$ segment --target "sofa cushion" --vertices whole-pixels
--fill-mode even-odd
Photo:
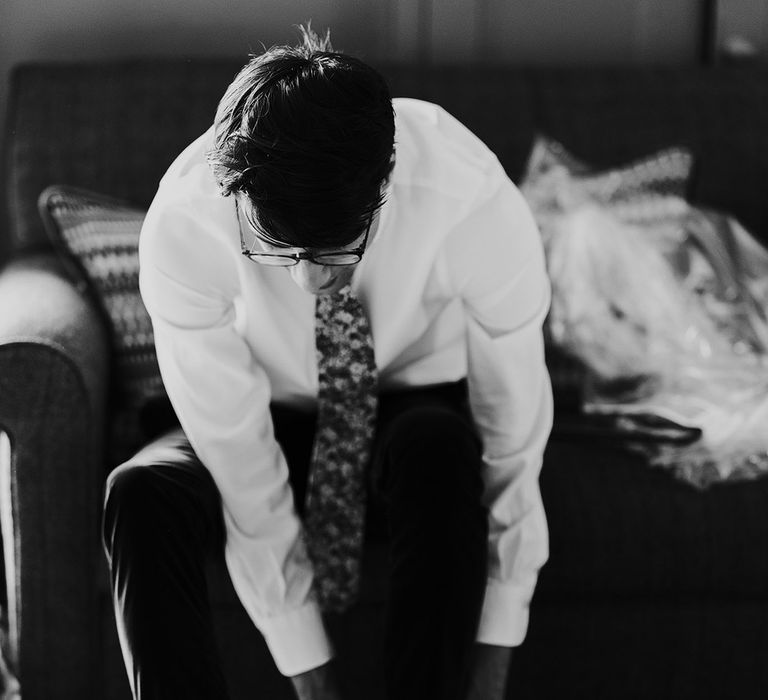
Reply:
[[[532,86],[537,129],[565,144],[575,153],[602,168],[629,161],[673,144],[684,146],[693,154],[696,163],[690,195],[693,203],[727,212],[735,216],[749,230],[760,237],[768,236],[768,215],[764,184],[768,178],[768,130],[764,126],[768,119],[768,83],[765,65],[669,69],[649,67],[633,71],[616,67],[597,67],[591,70],[554,68],[537,70]]]
[[[213,120],[218,101],[244,60],[228,58],[202,60],[127,60],[78,63],[28,64],[14,68],[9,91],[12,108],[9,112],[8,131],[14,135],[8,142],[8,182],[12,245],[13,250],[39,247],[48,241],[37,213],[35,206],[39,193],[51,183],[64,183],[118,197],[141,206],[148,206],[156,191],[158,181],[179,152],[208,128]]]
[[[585,416],[583,426],[569,426],[558,420],[546,451],[541,476],[541,489],[550,532],[550,559],[542,571],[536,597],[542,600],[627,600],[643,598],[670,600],[682,595],[718,600],[735,596],[764,601],[768,590],[768,549],[763,545],[768,527],[768,478],[716,484],[703,491],[677,479],[667,470],[651,467],[641,455],[628,449],[619,437],[595,428]]]
[[[115,382],[120,398],[125,404],[139,408],[151,400],[160,399],[165,395],[155,352],[151,320],[140,296],[138,284],[138,243],[144,212],[122,201],[77,188],[53,186],[46,189],[39,197],[39,210],[50,238],[59,252],[73,279],[83,293],[91,295],[104,316],[111,333],[115,363]]]
[[[536,129],[547,132],[590,161],[605,166],[625,162],[674,142],[685,145],[695,154],[697,166],[693,192],[694,202],[732,213],[757,236],[768,236],[768,217],[763,184],[767,179],[768,130],[764,128],[768,112],[768,66],[755,63],[735,69],[600,67],[545,68],[541,67],[380,65],[394,95],[426,98],[444,106],[494,149],[512,179],[519,179]],[[11,249],[39,246],[45,239],[34,205],[39,192],[50,182],[64,182],[119,196],[148,207],[159,179],[177,154],[211,124],[218,101],[244,60],[210,58],[203,60],[134,60],[85,64],[29,64],[15,67],[10,82],[7,154]]]

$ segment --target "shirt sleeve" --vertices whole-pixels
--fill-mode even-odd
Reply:
[[[446,275],[454,293],[461,298],[465,306],[469,395],[472,413],[483,442],[485,504],[489,511],[489,569],[486,593],[478,633],[478,642],[503,646],[519,646],[527,631],[530,603],[540,568],[548,558],[548,531],[538,483],[543,451],[551,429],[553,406],[551,386],[544,360],[542,325],[550,304],[550,290],[539,233],[524,198],[506,176],[500,172],[481,200],[449,236],[444,257]]]
[[[300,533],[300,524],[294,506],[285,458],[275,438],[269,409],[270,393],[268,379],[236,329],[234,300],[238,293],[236,252],[211,233],[223,229],[221,219],[229,210],[219,211],[219,220],[190,215],[191,207],[161,206],[155,203],[147,214],[140,241],[140,290],[153,322],[158,359],[165,386],[183,428],[200,459],[213,476],[221,494],[227,538],[224,556],[235,588],[244,607],[265,638],[279,670],[285,675],[295,675],[325,663],[332,654],[318,607],[312,595],[312,571]]]

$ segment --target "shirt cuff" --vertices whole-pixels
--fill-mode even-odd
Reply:
[[[520,646],[525,638],[528,628],[531,593],[519,587],[489,580],[487,586],[477,634],[477,642],[489,645],[508,647]]]
[[[309,603],[301,607],[280,615],[261,620],[259,626],[278,669],[284,676],[294,676],[327,663],[333,656],[333,649],[324,627],[319,607],[316,603]]]

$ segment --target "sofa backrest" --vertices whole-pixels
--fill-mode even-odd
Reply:
[[[721,69],[677,68],[553,68],[380,66],[395,95],[418,97],[439,103],[473,129],[496,152],[513,180],[521,176],[535,133],[541,132],[562,142],[573,154],[598,166],[613,166],[670,145],[687,145],[694,153],[696,165],[691,200],[734,213],[753,233],[768,239],[768,66]],[[6,160],[12,250],[28,250],[47,245],[35,205],[39,193],[50,184],[74,185],[121,197],[141,206],[148,205],[167,166],[181,149],[210,125],[220,96],[243,62],[208,58],[194,61],[132,61],[107,64],[21,65],[12,74]]]

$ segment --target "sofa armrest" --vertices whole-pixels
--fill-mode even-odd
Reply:
[[[98,693],[86,685],[93,681],[92,659],[97,657],[98,623],[96,586],[99,562],[103,560],[99,541],[100,501],[104,476],[103,451],[109,356],[107,330],[95,306],[72,285],[52,255],[40,255],[11,263],[0,274],[0,430],[3,434],[0,458],[0,504],[7,575],[11,648],[26,698],[98,697]]]
[[[108,360],[107,330],[100,315],[91,302],[73,285],[55,255],[45,253],[10,262],[0,273],[0,347],[18,344],[40,345],[60,354],[81,375],[84,387],[95,402],[104,389]]]

